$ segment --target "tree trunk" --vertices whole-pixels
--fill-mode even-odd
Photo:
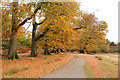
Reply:
[[[51,55],[48,49],[49,48],[45,48],[44,53],[44,55]]]
[[[48,49],[47,43],[46,45],[45,43],[44,55],[51,55]]]
[[[86,49],[86,47],[84,47],[83,51],[84,49],[84,54],[87,54]],[[87,43],[86,44],[87,46]]]
[[[17,49],[17,32],[14,32],[14,34],[12,34],[10,42],[10,44],[8,52],[8,57],[7,55],[8,59],[14,59],[12,58],[18,59],[17,52],[16,47]]]
[[[37,56],[36,52],[37,48],[36,50],[37,44],[37,40],[36,42],[33,38],[32,42],[31,53],[30,57],[31,56],[32,57],[36,57]]]
[[[37,56],[36,51],[37,43],[35,35],[36,35],[37,24],[33,23],[32,38],[32,43],[31,52],[30,56],[32,57],[36,57]]]
[[[49,31],[49,29],[46,29],[43,33],[38,36],[36,36],[36,34],[37,26],[43,23],[46,19],[42,22],[40,23],[36,23],[36,20],[34,15],[33,18],[33,24],[32,37],[32,43],[31,52],[30,56],[32,57],[36,57],[37,55],[36,51],[37,51],[36,47],[37,49],[37,41],[46,34],[47,31]]]
[[[61,54],[61,53],[60,49],[57,49],[56,52],[57,54]]]
[[[73,53],[73,50],[70,51]]]
[[[88,54],[87,53],[84,49],[84,54]]]
[[[18,19],[17,14],[18,10],[17,12],[18,8],[18,2],[13,2],[13,6],[12,15],[12,33],[10,37],[10,43],[8,53],[8,57],[7,55],[8,59],[14,59],[12,58],[18,59],[17,52],[16,48],[17,50],[17,41],[18,27]]]

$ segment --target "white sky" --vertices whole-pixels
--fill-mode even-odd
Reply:
[[[111,41],[118,42],[118,1],[120,1],[120,0],[75,0],[82,3],[81,4],[80,8],[84,11],[86,11],[90,13],[94,13],[94,11],[96,16],[99,20],[103,20],[107,22],[108,24],[108,28],[109,32],[107,34],[106,38],[110,40]]]

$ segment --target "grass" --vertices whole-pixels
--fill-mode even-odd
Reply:
[[[51,54],[52,57],[54,54]]]
[[[97,55],[97,58],[100,57],[103,59],[100,61],[100,65],[101,64],[104,66],[100,68],[102,69],[100,70],[106,71],[110,73],[112,73],[107,77],[111,77],[109,78],[113,77],[117,77],[117,72],[112,69],[114,68],[118,68],[118,64],[117,66],[118,62],[118,58],[113,56],[107,55],[109,56],[101,55]],[[96,56],[95,57],[96,59]],[[99,60],[100,59],[98,59],[98,60]]]
[[[51,70],[53,68],[51,67],[47,68],[43,68],[43,70],[42,68],[43,72],[47,72]]]
[[[23,58],[23,56],[19,56],[19,57],[20,62]]]
[[[56,58],[53,60],[49,60],[44,63],[47,64],[48,64],[52,62],[62,60],[60,58]]]
[[[44,63],[47,64],[48,64],[52,62],[52,60],[49,60]]]
[[[55,61],[58,61],[62,59],[58,58],[55,58],[54,62]]]
[[[10,76],[8,75],[6,75],[5,78],[10,78]]]
[[[100,63],[105,66],[101,68],[103,69],[103,70],[111,72],[112,73],[108,76],[111,77],[117,77],[117,75],[118,73],[112,69],[114,68],[118,68],[118,66],[114,64],[117,64],[115,62],[111,62],[111,60],[104,60]]]
[[[3,73],[3,74],[8,75],[16,73],[19,71],[23,70],[28,69],[28,66],[24,65],[21,66],[19,63],[19,65],[17,64],[18,65],[9,66]]]
[[[112,68],[116,67],[115,62],[111,62],[110,60],[105,60],[104,58],[102,62],[101,60],[101,65],[102,63],[105,67],[103,68],[107,68],[109,70],[113,69]]]
[[[4,57],[4,60],[8,60],[8,58],[6,57]]]
[[[88,62],[84,65],[85,69],[86,74],[87,72],[88,78],[94,78],[94,77],[91,70],[88,65],[89,63]]]
[[[104,70],[102,71],[108,71],[113,72],[110,68],[106,67],[102,69]]]
[[[56,66],[60,65],[58,64],[58,63],[54,65]]]
[[[11,62],[9,62],[9,61],[5,63],[7,64]]]
[[[35,78],[40,77],[37,75],[35,75]]]
[[[94,57],[96,58],[97,57],[99,61],[99,57],[100,58],[102,59],[102,63],[107,66],[111,66],[119,64],[118,63],[118,58],[111,57],[107,56],[99,55]]]
[[[118,78],[118,69],[117,71],[118,68],[118,64],[117,66],[118,62],[118,59],[116,55],[114,58],[114,55],[104,54],[97,54],[94,56],[87,56],[87,62],[85,66],[85,70],[88,76],[88,78]]]

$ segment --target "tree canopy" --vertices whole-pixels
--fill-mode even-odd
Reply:
[[[106,33],[109,31],[107,30],[108,26],[105,21],[99,21],[95,14],[91,13],[87,13],[80,10],[80,3],[76,2],[29,2],[25,3],[24,1],[22,2],[3,2],[3,6],[2,11],[3,9],[2,20],[2,41],[3,43],[2,48],[5,49],[9,49],[8,55],[10,55],[14,56],[19,48],[31,48],[31,55],[32,57],[36,56],[36,51],[37,47],[41,47],[45,50],[49,49],[53,49],[55,51],[59,49],[63,51],[77,49],[81,50],[85,52],[108,52],[109,50],[109,45],[113,45],[113,43],[109,43],[106,39]],[[32,28],[32,32],[26,30],[23,26],[23,25],[27,23],[32,23]],[[28,28],[31,27],[31,26],[28,26]],[[14,48],[14,51],[11,49]]]

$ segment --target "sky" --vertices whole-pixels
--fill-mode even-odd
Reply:
[[[80,9],[89,13],[94,13],[98,19],[98,20],[102,21],[100,20],[104,21],[103,20],[107,22],[108,24],[108,30],[109,30],[107,34],[106,39],[107,39],[112,42],[112,41],[116,43],[118,42],[118,3],[120,0],[76,0],[77,2],[81,2],[81,4]],[[30,27],[29,30],[32,31],[32,27]]]
[[[81,2],[81,7],[80,5],[81,10],[86,11],[89,13],[95,13],[95,14],[98,19],[99,20],[103,20],[107,22],[108,24],[108,28],[109,32],[107,34],[106,39],[110,39],[108,40],[113,41],[116,43],[118,42],[118,3],[120,0],[77,0],[75,1]]]

